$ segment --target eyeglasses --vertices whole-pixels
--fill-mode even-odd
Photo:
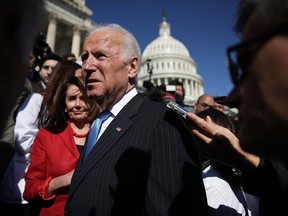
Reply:
[[[267,32],[256,36],[244,41],[237,44],[231,46],[227,48],[226,53],[227,63],[228,69],[230,73],[231,79],[233,83],[235,86],[241,83],[244,79],[246,75],[248,67],[249,67],[253,59],[253,58],[256,54],[256,51],[252,56],[251,52],[249,56],[245,56],[250,58],[245,58],[245,60],[238,64],[239,60],[238,58],[237,60],[238,51],[242,49],[255,44],[256,43],[260,43],[262,44],[273,37],[280,34],[288,34],[288,29],[286,25],[284,28],[281,28],[275,31]]]
[[[204,108],[208,108],[206,109],[210,108],[213,109],[216,107],[214,105],[210,105],[206,103],[202,102],[204,103],[200,103],[198,104]]]

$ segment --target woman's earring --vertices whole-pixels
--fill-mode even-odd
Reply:
[[[67,109],[65,108],[64,112],[65,110],[65,113],[67,113]]]

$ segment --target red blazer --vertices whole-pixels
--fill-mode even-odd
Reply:
[[[60,132],[54,133],[42,128],[37,134],[33,143],[30,158],[30,164],[25,175],[25,181],[26,183],[23,198],[29,202],[36,201],[36,203],[40,205],[40,215],[45,216],[45,215],[49,216],[64,215],[64,209],[68,194],[68,189],[57,194],[49,197],[47,191],[48,186],[51,179],[67,173],[74,169],[80,155],[74,141],[71,125],[67,124],[66,128]]]

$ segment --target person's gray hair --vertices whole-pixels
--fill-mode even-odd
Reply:
[[[133,57],[137,57],[139,60],[139,69],[140,71],[141,55],[141,50],[139,45],[136,39],[133,34],[118,24],[111,23],[109,24],[103,24],[99,25],[93,30],[89,33],[91,34],[95,32],[101,31],[104,30],[111,30],[121,32],[123,35],[124,40],[123,43],[124,54],[122,57],[124,62],[129,62]]]

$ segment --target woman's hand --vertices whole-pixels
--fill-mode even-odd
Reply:
[[[246,152],[241,148],[239,140],[235,134],[234,134],[228,129],[214,123],[208,115],[205,119],[199,117],[191,112],[186,115],[187,125],[191,128],[192,132],[196,137],[203,142],[197,142],[202,153],[213,159],[231,166],[240,170],[241,171],[245,169],[255,169],[259,165],[260,159],[258,156]]]
[[[68,173],[61,176],[56,177],[51,180],[49,185],[48,192],[49,196],[50,196],[56,193],[60,190],[64,188],[69,186],[71,184],[71,180],[74,172],[74,169]]]

